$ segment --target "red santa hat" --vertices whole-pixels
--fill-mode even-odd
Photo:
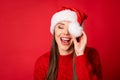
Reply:
[[[78,37],[82,35],[83,27],[82,25],[84,20],[87,18],[87,15],[81,11],[77,9],[73,8],[62,7],[62,9],[54,14],[52,17],[51,22],[50,31],[53,35],[54,31],[54,29],[56,24],[62,21],[70,21],[69,25],[68,30],[71,35],[75,37]]]

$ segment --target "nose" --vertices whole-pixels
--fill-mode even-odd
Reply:
[[[69,32],[67,28],[64,30],[64,35],[69,35]]]

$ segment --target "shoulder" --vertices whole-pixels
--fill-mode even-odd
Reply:
[[[48,69],[49,62],[49,58],[50,52],[47,52],[45,53],[38,57],[38,58],[35,63],[34,70],[34,79],[37,80],[45,80]]]
[[[37,64],[42,65],[48,65],[49,62],[50,52],[51,51],[47,52],[38,57],[38,59],[36,61],[36,65],[39,65]]]
[[[99,52],[94,48],[90,47],[86,47],[85,54],[89,60],[94,60],[99,59],[100,55],[99,57]]]
[[[85,56],[86,54],[87,59],[92,66],[93,72],[94,73],[96,74],[98,78],[101,78],[102,76],[101,67],[102,69],[101,60],[100,62],[100,57],[99,53],[95,48],[87,47],[85,51]]]

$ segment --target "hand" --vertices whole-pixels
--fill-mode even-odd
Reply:
[[[85,48],[87,44],[87,37],[84,31],[81,33],[83,33],[81,37],[79,37],[79,41],[76,41],[78,40],[74,37],[73,39],[75,52],[77,56],[83,55],[84,53]]]

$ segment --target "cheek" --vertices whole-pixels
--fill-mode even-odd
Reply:
[[[55,34],[56,36],[60,36],[61,32],[60,30],[55,30]]]
[[[61,35],[57,32],[55,32],[55,39],[58,44],[59,36]]]

